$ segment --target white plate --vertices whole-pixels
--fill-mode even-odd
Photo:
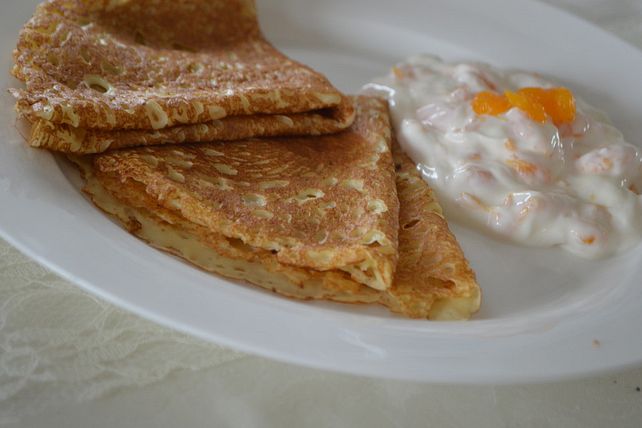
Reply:
[[[124,232],[80,195],[77,173],[48,153],[26,148],[15,127],[11,98],[3,95],[0,105],[0,233],[18,249],[94,294],[157,322],[230,347],[293,363],[358,374],[425,381],[463,383],[540,381],[583,375],[642,362],[642,340],[638,331],[642,324],[641,247],[605,261],[588,262],[556,250],[527,249],[499,243],[459,227],[453,227],[476,271],[484,293],[483,309],[472,322],[438,323],[400,319],[381,309],[290,301],[252,287],[236,284],[207,274],[151,248]],[[394,2],[287,0],[260,0],[260,15],[267,34],[280,49],[326,73],[342,90],[355,91],[372,77],[386,73],[391,64],[417,52],[433,52],[449,59],[482,59],[500,66],[530,69],[557,77],[587,100],[608,111],[630,142],[642,137],[642,99],[639,95],[642,56],[637,50],[586,23],[551,8],[527,1],[501,0],[472,1],[400,0]],[[33,10],[34,1],[4,3],[0,17],[1,70],[8,70],[17,31]],[[2,73],[0,87],[16,84]]]

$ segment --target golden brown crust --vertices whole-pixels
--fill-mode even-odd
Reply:
[[[101,162],[111,163],[108,155],[84,157],[76,161],[85,167],[87,183],[86,189],[96,204],[118,218],[133,233],[157,247],[182,257],[203,268],[232,278],[244,280],[289,297],[304,299],[324,299],[347,303],[379,303],[406,317],[455,320],[468,318],[478,309],[480,292],[474,276],[455,238],[450,232],[429,187],[421,178],[412,162],[395,144],[393,152],[397,169],[396,186],[400,204],[398,216],[399,262],[392,286],[382,291],[364,285],[353,278],[348,272],[336,269],[319,270],[286,262],[271,251],[222,234],[208,225],[187,219],[183,211],[167,208],[166,201],[158,200],[156,191],[151,191],[148,182],[125,180],[102,172]],[[358,118],[353,127],[353,132],[382,134],[378,126],[370,121]],[[393,175],[392,163],[382,163],[377,166],[377,174]],[[345,163],[355,162],[350,152],[348,139],[344,139]],[[315,152],[303,152],[297,163],[308,165],[304,158],[318,159]],[[263,156],[256,140],[244,149]],[[217,150],[222,147],[213,143],[198,146],[210,150]],[[341,199],[340,206],[354,206],[352,199]],[[297,221],[305,221],[305,212],[297,212]],[[344,157],[333,151],[336,161],[344,162]],[[148,149],[136,149],[131,151],[149,154]],[[324,139],[310,139],[321,145]],[[233,152],[227,152],[228,159],[235,157]],[[369,101],[373,109],[378,101]],[[224,202],[217,210],[226,210]],[[335,241],[333,245],[340,249],[341,244]],[[105,201],[104,194],[113,201]],[[220,200],[212,196],[212,202]],[[284,192],[279,198],[288,196]]]
[[[424,317],[452,319],[478,311],[480,301],[480,291],[473,271],[470,267],[455,237],[450,231],[441,209],[430,188],[422,178],[413,161],[393,142],[393,153],[397,175],[396,181],[398,196],[400,201],[399,230],[399,250],[400,256],[393,286],[389,289],[386,298],[393,299],[388,305],[394,305],[397,311],[416,317]],[[453,299],[459,302],[455,309],[452,304]],[[456,313],[443,313],[446,311],[453,311]],[[432,296],[432,300],[425,296]]]
[[[385,101],[363,97],[357,101],[358,116],[351,129],[338,134],[312,138],[266,139],[193,145],[161,146],[113,151],[94,156],[95,175],[102,181],[112,180],[118,183],[118,193],[137,183],[163,207],[190,221],[231,238],[237,238],[254,247],[276,251],[279,262],[318,270],[345,269],[359,281],[380,289],[390,287],[395,268],[397,253],[398,205],[390,143],[390,128]]]
[[[164,2],[149,0],[50,0],[40,5],[21,33],[14,55],[13,75],[26,83],[26,90],[12,90],[17,99],[17,111],[31,121],[44,120],[57,125],[68,125],[74,128],[101,130],[152,130],[192,124],[210,123],[223,117],[268,114],[294,114],[334,108],[337,119],[334,129],[349,126],[352,108],[326,78],[307,67],[287,58],[268,43],[260,33],[253,0],[180,0]],[[325,132],[322,127],[309,132]],[[90,145],[97,146],[96,139]]]

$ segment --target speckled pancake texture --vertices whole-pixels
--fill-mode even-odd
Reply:
[[[53,0],[42,3],[21,32],[15,52],[13,74],[25,83],[26,88],[13,90],[19,114],[35,124],[32,145],[68,152],[83,153],[99,152],[111,148],[143,145],[171,141],[207,141],[255,136],[294,135],[315,135],[334,132],[349,126],[354,118],[354,109],[350,102],[319,73],[286,57],[267,42],[260,32],[254,2],[250,0],[181,0],[171,1],[137,0]],[[231,118],[242,118],[249,122],[241,133],[238,120],[225,123]]]
[[[358,118],[351,129],[342,133],[315,138],[259,139],[202,145],[162,146],[114,151],[92,158],[96,176],[118,194],[137,192],[140,187],[155,200],[155,205],[174,212],[189,221],[231,238],[236,238],[253,247],[274,251],[279,262],[322,270],[341,268],[358,280],[375,288],[384,289],[390,286],[396,265],[398,208],[393,163],[390,148],[390,126],[385,102],[372,98],[361,98],[358,103]]]
[[[155,246],[178,255],[205,269],[225,276],[250,282],[290,297],[306,299],[323,299],[352,303],[379,303],[402,315],[415,318],[448,319],[465,319],[478,309],[480,296],[474,275],[442,215],[438,203],[410,160],[396,148],[393,161],[386,105],[382,100],[362,97],[357,102],[358,117],[350,129],[334,136],[256,140],[130,149],[74,159],[82,167],[87,184],[85,190],[97,205],[121,221],[129,231]]]

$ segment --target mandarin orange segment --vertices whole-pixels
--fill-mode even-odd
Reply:
[[[565,88],[554,88],[548,89],[531,87],[521,89],[516,92],[506,91],[503,95],[486,91],[478,93],[471,103],[474,111],[477,115],[487,114],[496,116],[507,111],[512,107],[516,107],[523,111],[534,121],[543,122],[550,118],[556,126],[574,121],[576,114],[575,100],[571,91]]]
[[[556,126],[565,123],[569,123],[575,120],[575,101],[571,91],[565,88],[555,88],[547,89],[530,87],[520,89],[519,92],[524,94],[534,102],[541,104],[544,108],[546,112]]]
[[[502,95],[492,92],[484,91],[477,94],[472,101],[472,107],[475,113],[479,115],[486,114],[495,116],[504,113],[509,110],[511,106],[507,99]]]
[[[505,95],[509,102],[514,106],[525,112],[533,121],[541,122],[545,122],[547,118],[546,112],[543,106],[535,100],[522,92],[516,92],[506,91]]]
[[[564,123],[570,123],[574,121],[576,116],[576,108],[574,96],[571,91],[565,88],[556,88],[549,90],[552,100],[551,110],[549,114],[556,125]]]
[[[549,98],[547,94],[547,90],[542,88],[534,87],[526,87],[518,90],[519,93],[523,94],[533,101],[543,105],[545,104],[547,99]]]
[[[541,106],[546,114],[544,115],[550,116],[551,98],[548,94],[546,90],[542,88],[528,87],[527,88],[523,88],[517,91],[519,94],[523,94],[528,100],[532,104]],[[545,119],[540,121],[545,121]]]

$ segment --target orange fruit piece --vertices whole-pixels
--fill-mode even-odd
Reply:
[[[476,114],[480,115],[485,114],[496,116],[509,110],[512,106],[504,96],[493,92],[484,91],[477,94],[472,101],[472,107]]]
[[[549,89],[535,88],[530,88],[523,88],[518,91],[525,95],[534,102],[543,106],[546,112],[555,125],[573,122],[575,118],[576,111],[574,95],[566,88],[553,88]]]
[[[530,87],[521,89],[516,92],[507,91],[502,95],[496,93],[484,91],[477,94],[471,103],[476,115],[487,114],[496,116],[505,112],[511,108],[516,107],[523,111],[533,120],[539,122],[545,122],[548,118],[557,126],[575,121],[576,112],[575,100],[571,91],[565,88],[553,88],[549,89]]]
[[[571,91],[565,88],[554,88],[549,90],[549,95],[551,99],[550,107],[547,108],[547,111],[556,125],[564,123],[570,123],[574,121],[576,116],[576,108],[574,96]]]
[[[521,91],[515,92],[506,91],[505,95],[511,105],[518,108],[523,111],[534,121],[541,122],[545,122],[548,117],[544,106],[531,97]]]

